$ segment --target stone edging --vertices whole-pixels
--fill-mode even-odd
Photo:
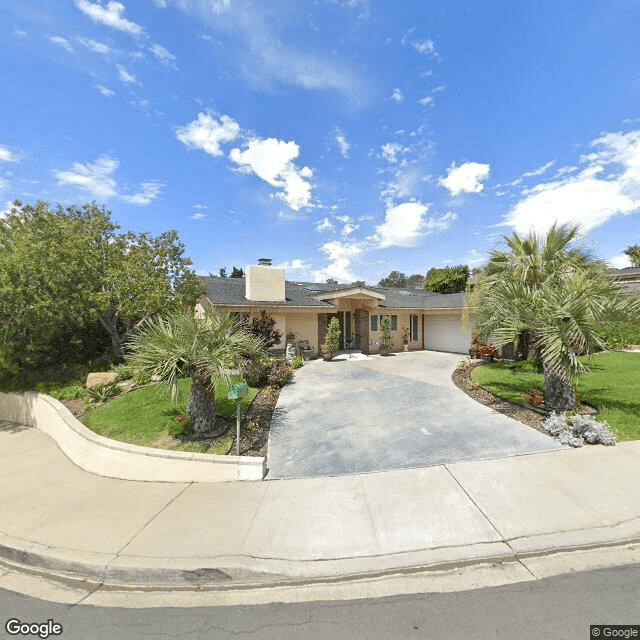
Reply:
[[[22,394],[0,394],[0,419],[36,427],[49,435],[72,462],[84,470],[102,476],[128,480],[172,482],[220,482],[238,480],[262,480],[266,470],[265,457],[243,457],[172,451],[139,446],[115,441],[96,434],[79,422],[61,402],[44,394],[29,392]]]

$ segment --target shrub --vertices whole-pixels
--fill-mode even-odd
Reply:
[[[112,367],[112,370],[118,374],[122,380],[131,380],[135,375],[135,371],[132,365],[124,363]]]
[[[598,335],[608,349],[617,349],[624,348],[631,345],[636,345],[640,344],[640,322],[633,323],[618,321],[610,321],[602,324],[598,331]]]
[[[490,360],[499,358],[499,352],[497,346],[492,343],[483,341],[478,333],[474,333],[471,346],[469,352],[470,358],[486,358]]]
[[[246,361],[243,370],[243,376],[245,381],[250,387],[259,388],[267,386],[272,363],[268,360],[261,361]]]
[[[296,356],[291,360],[291,365],[294,369],[298,369],[302,367],[304,362],[302,357],[300,356]]]
[[[340,327],[338,319],[334,317],[330,321],[327,334],[326,335],[322,347],[323,352],[328,353],[335,353],[339,351],[340,339]]]
[[[541,391],[537,389],[533,389],[524,395],[524,401],[535,406],[540,406],[544,403],[543,396]]]
[[[293,368],[283,359],[278,359],[271,367],[268,377],[268,382],[270,386],[277,387],[283,387],[290,381],[293,374]]]
[[[380,349],[383,350],[390,351],[393,346],[393,337],[391,331],[391,321],[389,315],[381,316],[380,323],[380,327],[381,333],[379,341],[380,343]]]
[[[72,385],[68,386],[55,389],[51,389],[48,394],[57,399],[62,400],[70,400],[79,399],[86,394],[86,390],[83,386],[79,385]]]
[[[143,386],[150,383],[152,376],[148,371],[140,371],[133,376],[133,382],[138,386]]]
[[[544,426],[548,433],[557,438],[560,443],[574,447],[581,447],[585,442],[588,444],[602,444],[606,446],[611,446],[615,444],[615,437],[611,431],[609,425],[605,422],[600,423],[594,420],[592,416],[588,415],[577,415],[568,420],[564,415],[553,413],[544,421]]]
[[[118,389],[113,385],[98,385],[87,390],[88,395],[94,400],[99,403],[103,403],[105,402],[119,393]]]
[[[251,318],[249,313],[243,313],[240,318],[240,323],[245,329],[249,333],[255,337],[262,339],[265,349],[267,349],[279,343],[283,334],[275,328],[276,320],[265,311],[263,309],[258,316]]]

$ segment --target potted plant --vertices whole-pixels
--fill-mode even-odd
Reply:
[[[334,317],[331,319],[325,339],[322,345],[323,357],[324,361],[330,361],[337,352],[338,352],[340,343],[340,328],[338,319]]]
[[[407,327],[403,327],[402,341],[403,343],[403,351],[407,352],[409,350],[408,348],[410,336],[409,328]]]
[[[381,333],[379,343],[380,341],[380,354],[384,356],[388,355],[393,346],[393,339],[391,331],[391,322],[389,316],[382,316],[380,321],[380,325]]]

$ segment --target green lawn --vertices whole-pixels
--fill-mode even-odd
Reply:
[[[87,427],[100,435],[117,440],[143,446],[159,445],[163,438],[171,437],[176,438],[185,430],[185,424],[176,420],[176,416],[185,415],[191,381],[187,378],[179,381],[183,401],[176,405],[172,404],[167,387],[163,385],[150,385],[120,396],[106,403],[85,416],[84,421]],[[176,450],[212,453],[227,453],[232,441],[231,435],[222,438],[212,446],[191,442],[165,448]],[[218,381],[215,388],[216,405],[218,415],[227,416],[236,416],[236,402],[227,399],[229,385]],[[250,387],[248,395],[242,400],[241,411],[245,411],[259,390]],[[241,378],[232,378],[230,385],[239,382]]]
[[[580,400],[598,408],[596,419],[607,422],[620,440],[640,439],[640,354],[620,352],[605,352],[593,356],[590,360],[585,357],[580,359],[591,368],[591,372],[579,376],[576,387]],[[528,362],[503,362],[477,367],[472,371],[472,378],[479,385],[488,389],[499,396],[525,405],[524,394],[534,389],[544,390],[544,382],[542,374],[536,373],[533,364]]]

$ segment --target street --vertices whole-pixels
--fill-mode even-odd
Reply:
[[[0,589],[0,604],[3,637],[26,637],[7,634],[5,627],[6,621],[14,617],[24,623],[45,623],[50,619],[64,627],[59,637],[65,640],[122,640],[179,638],[183,640],[259,638],[263,640],[359,639],[364,638],[398,639],[479,640],[572,640],[589,639],[589,624],[640,624],[640,564],[557,576],[541,580],[453,593],[415,594],[375,599],[328,601],[291,604],[189,608],[121,609],[50,603]]]

